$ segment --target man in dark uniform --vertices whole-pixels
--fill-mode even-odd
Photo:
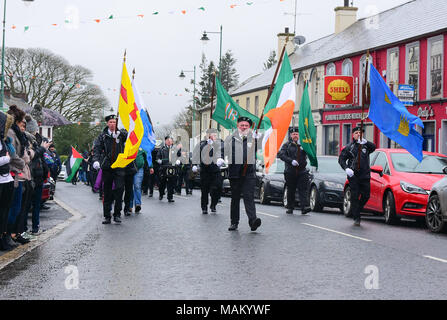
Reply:
[[[360,217],[360,213],[370,196],[370,163],[369,156],[376,148],[375,144],[366,140],[365,138],[360,139],[361,127],[355,127],[352,132],[352,142],[347,145],[342,151],[339,157],[339,164],[347,172],[350,187],[352,191],[351,202],[354,225],[359,226],[361,221]],[[358,160],[359,151],[360,153],[360,164]]]
[[[237,230],[240,216],[240,198],[242,193],[246,213],[248,217],[248,221],[251,231],[255,231],[261,224],[261,219],[256,217],[256,211],[254,199],[254,191],[256,180],[255,156],[258,142],[261,143],[260,137],[250,129],[252,122],[248,117],[239,117],[237,121],[237,130],[231,135],[226,138],[225,143],[225,154],[228,158],[229,167],[228,172],[231,190],[231,224],[228,230],[231,231]]]
[[[102,176],[104,187],[104,200],[103,205],[104,219],[103,224],[111,224],[111,211],[113,200],[114,202],[114,212],[113,214],[115,223],[121,223],[122,195],[123,197],[124,184],[125,168],[116,168],[112,169],[111,165],[117,160],[118,154],[123,152],[127,135],[127,133],[125,129],[117,130],[117,120],[115,115],[110,115],[105,118],[107,126],[95,141],[94,146],[93,160],[94,160],[93,166],[95,170],[102,169]],[[113,183],[114,185],[114,189],[112,189]]]
[[[164,195],[165,188],[167,188],[167,194],[168,202],[174,202],[173,196],[176,183],[177,179],[177,168],[174,166],[180,164],[180,160],[177,159],[181,157],[181,144],[178,145],[177,148],[174,147],[172,138],[166,135],[165,140],[165,145],[161,147],[157,154],[157,162],[160,166],[159,171],[159,179],[160,183],[159,188],[159,199],[162,200]]]
[[[207,136],[207,140],[201,141],[194,151],[193,158],[194,164],[200,164],[201,203],[202,214],[208,214],[208,199],[211,194],[211,201],[210,208],[211,212],[215,213],[219,197],[220,167],[225,163],[224,159],[224,146],[223,141],[217,138],[217,130],[212,128],[211,128],[206,131]],[[194,166],[192,171],[197,172],[197,166]]]
[[[307,161],[307,155],[299,143],[299,134],[298,127],[290,128],[290,137],[289,141],[283,144],[277,156],[280,159],[285,163],[284,175],[287,188],[287,201],[288,207],[286,213],[292,215],[295,203],[295,195],[297,187],[298,187],[300,201],[301,213],[306,214],[312,210],[308,207],[308,198],[307,193],[309,186],[309,175],[306,169]]]

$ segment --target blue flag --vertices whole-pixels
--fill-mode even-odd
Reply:
[[[403,104],[393,93],[373,65],[371,63],[370,76],[371,102],[369,112],[369,117],[373,123],[377,126],[384,135],[396,142],[404,148],[420,162],[422,161],[423,138],[415,129],[415,124],[424,127],[422,120],[418,117],[410,113]]]
[[[135,80],[133,80],[132,83],[133,92],[134,92],[135,103],[140,112],[140,114],[144,129],[144,134],[141,143],[139,147],[146,151],[147,157],[147,161],[150,167],[152,164],[152,152],[155,147],[156,140],[155,135],[153,131],[152,124],[149,118],[146,107],[139,93]]]

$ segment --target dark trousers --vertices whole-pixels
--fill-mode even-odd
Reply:
[[[180,171],[179,170],[177,182],[175,189],[175,190],[177,193],[181,193],[181,191],[183,183],[184,177],[184,173]]]
[[[144,173],[141,187],[142,193],[147,194],[149,186],[150,172],[147,170],[145,170]]]
[[[20,234],[24,232],[25,223],[25,219],[27,219],[29,209],[30,209],[32,201],[32,197],[34,192],[31,181],[24,181],[23,185],[23,189],[21,209],[18,216],[17,216],[16,220],[11,229],[11,233],[17,234],[18,233]]]
[[[113,200],[114,202],[114,211],[113,215],[119,217],[121,216],[122,202],[122,198],[124,190],[124,173],[119,172],[115,169],[111,170],[103,170],[102,176],[103,180],[103,186],[104,198],[103,207],[104,217],[111,218],[111,211]],[[115,184],[115,189],[112,189],[113,184]]]
[[[33,189],[30,206],[27,210],[26,213],[27,211],[24,221],[24,231],[28,231],[28,213],[32,205],[32,231],[36,232],[39,230],[40,218],[41,201],[43,189],[43,183],[37,183]]]
[[[159,175],[155,173],[153,174],[149,174],[148,187],[150,195],[151,194],[153,194],[155,183],[159,188],[160,186],[160,182]]]
[[[169,199],[173,199],[174,190],[177,180],[177,175],[171,176],[167,176],[161,175],[160,178],[159,191],[160,195],[164,195],[165,193],[165,188],[167,188],[167,198]]]
[[[217,173],[202,172],[200,177],[201,189],[201,206],[202,210],[207,210],[208,206],[208,202],[209,194],[211,197],[211,208],[215,208],[218,202],[219,195],[218,193],[219,175],[218,171]]]
[[[364,205],[366,204],[370,197],[370,178],[363,179],[359,179],[354,177],[348,178],[351,191],[351,202],[353,219],[355,220],[360,219],[360,213],[363,209]]]
[[[0,235],[3,235],[7,230],[8,218],[9,210],[12,204],[14,188],[14,182],[12,181],[13,182],[4,183],[0,184]]]
[[[128,210],[130,208],[131,198],[132,200],[134,195],[133,192],[133,188],[134,174],[130,175],[131,174],[126,174],[124,180],[124,210]]]
[[[255,177],[241,177],[243,178],[230,179],[231,195],[231,207],[230,212],[231,220],[231,224],[238,224],[240,217],[240,198],[242,193],[246,213],[248,217],[249,224],[256,219],[256,211],[254,199],[254,193],[253,191],[255,187]]]
[[[190,172],[186,172],[184,176],[185,185],[186,193],[192,193],[193,187],[193,181],[194,180],[190,179]]]
[[[299,195],[300,205],[301,210],[308,206],[308,199],[309,177],[307,171],[298,174],[290,173],[284,173],[287,189],[287,195],[288,209],[293,209],[295,204],[295,197],[296,189],[298,188]]]

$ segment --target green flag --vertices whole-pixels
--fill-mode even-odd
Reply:
[[[309,97],[308,91],[308,87],[307,82],[303,93],[299,111],[299,130],[300,142],[303,149],[306,153],[310,161],[310,164],[318,169],[318,163],[316,155],[316,130],[313,119]]]
[[[217,77],[216,79],[217,103],[212,115],[212,119],[213,119],[227,129],[233,129],[237,127],[237,120],[240,116],[244,116],[250,118],[253,122],[253,127],[256,128],[259,118],[252,114],[248,111],[237,105],[222,85]]]

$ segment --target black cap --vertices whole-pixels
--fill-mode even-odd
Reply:
[[[109,115],[105,117],[105,121],[107,122],[112,119],[116,119],[116,115],[114,114],[110,115]]]
[[[240,121],[244,121],[248,122],[251,127],[253,123],[251,119],[247,117],[243,116],[242,116],[238,118],[237,123],[242,122]]]
[[[292,133],[296,132],[299,133],[299,128],[297,127],[293,127],[289,129],[289,132]]]
[[[359,126],[357,126],[352,129],[352,133],[357,132],[355,131],[360,131],[361,129],[361,127]],[[365,132],[365,130],[363,127],[362,132]]]
[[[166,139],[164,140],[171,138],[169,135],[167,137],[166,135],[164,139]]]

